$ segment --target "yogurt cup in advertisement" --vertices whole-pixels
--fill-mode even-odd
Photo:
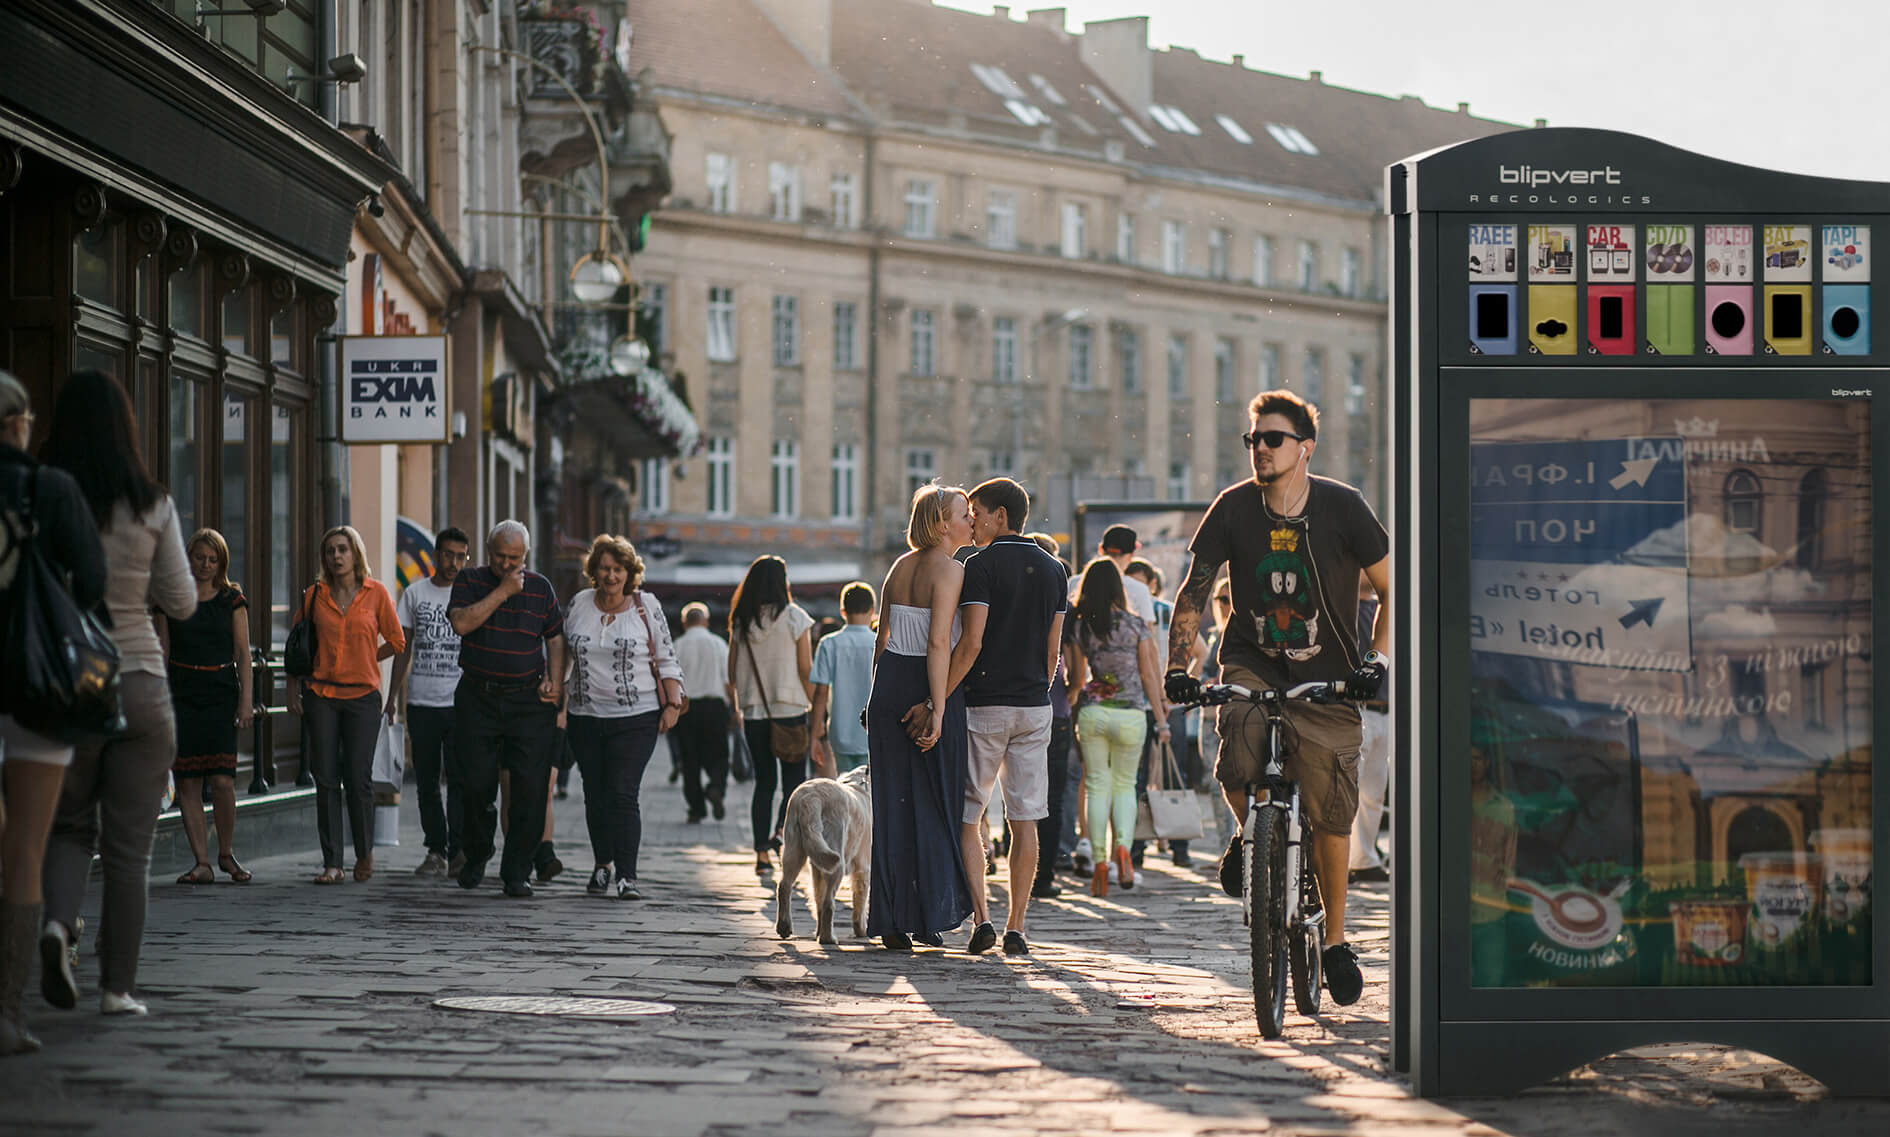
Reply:
[[[1683,966],[1728,967],[1736,965],[1744,959],[1747,928],[1748,903],[1735,899],[1692,899],[1672,902],[1671,909],[1676,957]]]
[[[1861,828],[1831,828],[1813,832],[1809,842],[1822,858],[1822,881],[1824,917],[1833,925],[1847,924],[1862,914],[1869,907],[1872,870],[1872,846],[1870,830]]]
[[[1775,953],[1800,951],[1805,945],[1820,910],[1822,878],[1821,859],[1817,854],[1786,851],[1744,854],[1738,861],[1744,873],[1750,906],[1749,937],[1756,950]]]

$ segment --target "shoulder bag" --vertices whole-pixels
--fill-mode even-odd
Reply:
[[[1203,821],[1197,796],[1186,784],[1169,743],[1161,743],[1160,748],[1163,760],[1156,772],[1157,780],[1168,780],[1174,788],[1163,789],[1151,785],[1139,807],[1137,839],[1146,840],[1153,838],[1180,841],[1193,841],[1203,836]]]
[[[770,723],[770,746],[775,756],[784,762],[804,762],[811,744],[811,731],[806,715],[802,715],[799,722],[776,720],[773,715],[765,687],[751,643],[745,636],[741,646],[749,659],[763,703],[764,713]]]
[[[652,623],[642,602],[642,591],[638,590],[633,593],[633,600],[645,626],[649,652],[649,665],[659,703],[665,703],[663,690],[663,681],[657,664],[655,652],[655,636]],[[689,709],[686,693],[678,709],[679,715]]]
[[[17,517],[6,518],[16,561],[11,581],[4,595],[5,656],[10,680],[5,686],[4,708],[26,729],[61,742],[84,742],[110,737],[127,729],[121,698],[119,649],[96,616],[81,609],[41,545],[35,509],[39,472],[36,467],[28,477],[25,502]]]
[[[317,643],[316,628],[312,612],[312,593],[315,586],[311,585],[305,592],[300,616],[295,620],[285,641],[283,655],[283,671],[293,678],[310,678],[314,672]]]

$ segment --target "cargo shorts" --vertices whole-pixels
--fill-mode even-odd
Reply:
[[[1297,700],[1287,703],[1283,711],[1289,727],[1289,745],[1297,734],[1297,748],[1288,755],[1284,773],[1299,786],[1302,806],[1310,827],[1319,833],[1350,835],[1359,801],[1359,768],[1363,728],[1357,708],[1349,704],[1318,704]],[[1214,774],[1223,787],[1242,793],[1253,783],[1265,781],[1267,713],[1252,702],[1237,700],[1219,707],[1217,718],[1221,747]],[[1235,664],[1223,667],[1221,682],[1257,690],[1270,686],[1250,671]]]

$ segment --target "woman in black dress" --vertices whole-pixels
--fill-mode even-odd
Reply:
[[[169,675],[177,732],[177,756],[173,767],[179,811],[196,864],[177,883],[210,883],[215,875],[210,865],[202,800],[202,779],[209,778],[218,840],[218,867],[236,883],[248,883],[252,875],[234,858],[234,785],[238,731],[249,727],[253,718],[247,601],[240,589],[228,580],[229,547],[220,533],[207,527],[193,534],[186,549],[199,596],[197,610],[189,620],[169,624]]]

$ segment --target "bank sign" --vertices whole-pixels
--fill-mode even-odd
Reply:
[[[340,339],[340,421],[342,442],[353,444],[419,443],[439,444],[449,442],[448,384],[449,380],[447,339],[443,336],[351,336]]]

